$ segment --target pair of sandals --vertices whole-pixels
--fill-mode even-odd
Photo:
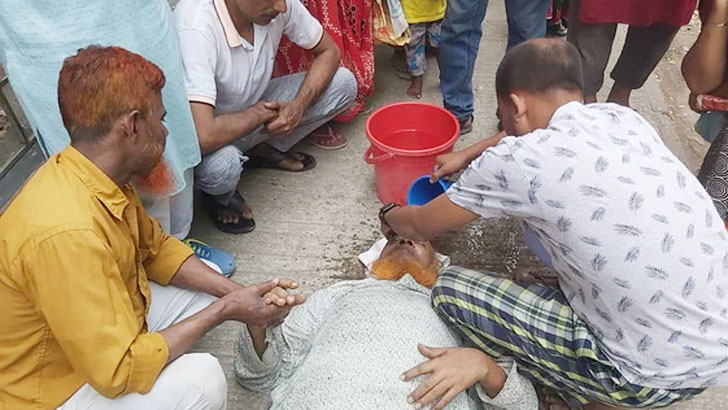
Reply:
[[[209,214],[213,222],[218,229],[223,232],[233,234],[239,234],[251,232],[255,229],[255,223],[254,218],[245,218],[246,205],[246,201],[237,189],[233,194],[227,205],[221,204],[212,196],[203,192],[203,205]],[[282,171],[299,173],[311,170],[316,167],[316,161],[314,157],[308,154],[301,152],[297,152],[293,154],[288,154],[275,150],[267,156],[251,156],[246,163],[246,168],[253,168],[272,169]],[[220,215],[220,211],[230,210],[238,214],[238,222],[229,222],[221,220]],[[303,165],[302,168],[297,170],[282,166],[281,163],[286,160],[294,160],[299,162]]]

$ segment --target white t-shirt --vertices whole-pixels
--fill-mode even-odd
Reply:
[[[709,196],[699,182],[663,143],[654,129],[635,111],[613,104],[583,104],[574,101],[561,107],[554,113],[548,127],[520,137],[508,137],[476,159],[447,193],[453,202],[484,217],[493,218],[509,215],[520,218],[535,232],[550,255],[562,289],[575,313],[586,322],[606,354],[623,376],[631,382],[648,387],[672,389],[704,387],[714,384],[728,385],[728,245],[726,229]]]
[[[286,0],[287,10],[265,26],[254,25],[254,45],[240,36],[232,21],[224,0],[181,0],[174,11],[185,73],[185,83],[188,99],[193,102],[198,102],[214,105],[216,114],[221,114],[239,111],[257,103],[266,89],[272,77],[275,56],[283,33],[294,43],[305,49],[313,49],[320,41],[324,32],[321,25],[298,0]]]

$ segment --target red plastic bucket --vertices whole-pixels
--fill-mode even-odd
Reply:
[[[459,124],[456,118],[444,108],[429,104],[417,102],[402,102],[385,106],[372,113],[366,123],[366,134],[371,144],[364,157],[366,163],[374,165],[378,197],[383,203],[396,202],[402,205],[406,204],[408,187],[419,177],[431,173],[434,168],[436,156],[451,151],[460,134]]]

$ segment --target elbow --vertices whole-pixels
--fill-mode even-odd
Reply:
[[[705,68],[699,65],[692,64],[687,58],[682,65],[681,70],[686,83],[690,91],[695,94],[707,94],[720,87],[722,83],[723,73],[715,70]]]
[[[341,52],[338,47],[339,46],[334,45],[334,47],[332,49],[332,58],[334,62],[335,60],[336,66],[339,66],[341,63]]]
[[[216,147],[214,142],[214,138],[213,138],[207,133],[198,133],[198,139],[201,153],[203,156],[215,151]]]
[[[126,393],[125,388],[125,384],[116,382],[110,377],[106,378],[92,377],[87,381],[97,392],[106,398],[110,399],[114,399]]]
[[[720,86],[720,83],[715,81],[711,81],[707,78],[703,76],[686,74],[684,72],[684,76],[687,86],[691,93],[696,94],[707,94]]]

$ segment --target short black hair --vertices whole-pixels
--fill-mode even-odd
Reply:
[[[499,65],[496,76],[496,96],[503,98],[515,91],[525,91],[535,93],[556,89],[577,90],[583,93],[583,76],[579,52],[574,46],[564,40],[540,38],[529,40],[514,47],[509,50]]]

